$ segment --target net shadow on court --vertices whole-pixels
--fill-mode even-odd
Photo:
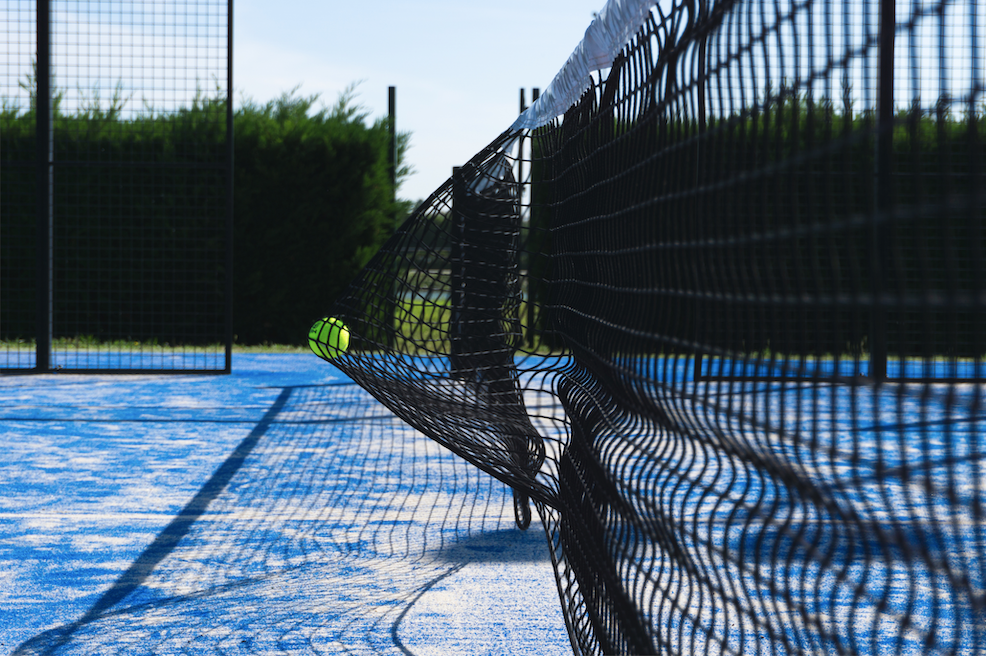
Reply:
[[[354,384],[332,384],[283,387],[267,412],[174,519],[78,620],[32,637],[17,647],[14,654],[127,653],[414,653],[418,646],[441,641],[441,626],[414,625],[428,634],[402,632],[401,622],[413,614],[413,604],[434,587],[444,585],[472,564],[525,561],[547,569],[543,538],[521,539],[520,551],[505,487],[404,425]]]

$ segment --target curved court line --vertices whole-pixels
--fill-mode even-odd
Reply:
[[[406,648],[398,636],[399,626],[408,613],[419,600],[432,588],[440,582],[463,569],[467,563],[461,563],[454,566],[448,571],[434,578],[421,588],[416,596],[408,603],[395,620],[391,626],[391,636],[393,644],[407,656],[414,656],[414,653]]]
[[[158,564],[169,555],[207,509],[209,505],[225,488],[264,434],[268,431],[290,396],[292,388],[283,388],[276,400],[258,423],[181,511],[104,594],[93,605],[82,618],[70,624],[46,631],[24,642],[13,652],[13,656],[33,654],[51,655],[70,641],[73,635],[86,625],[98,619],[142,585]]]

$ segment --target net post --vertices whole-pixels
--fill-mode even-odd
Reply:
[[[871,248],[872,302],[870,348],[870,377],[875,380],[885,380],[887,376],[887,365],[888,355],[886,310],[883,305],[886,270],[889,263],[890,235],[891,224],[886,216],[893,206],[891,173],[893,150],[893,111],[895,0],[880,0],[879,6],[878,95],[875,214],[871,234]]]
[[[52,327],[53,209],[52,195],[53,191],[53,113],[51,87],[51,11],[50,0],[37,0],[36,34],[37,38],[35,111],[36,109],[36,205],[37,270],[36,281],[36,372],[48,372],[51,368]]]
[[[461,210],[464,199],[464,183],[462,167],[454,166],[452,170],[452,187],[450,215],[450,235],[451,239],[449,260],[450,282],[450,325],[457,325],[462,308],[463,286],[463,279],[462,224]]]
[[[526,312],[527,327],[526,336],[526,344],[531,347],[535,346],[536,320],[535,314],[534,289],[532,284],[533,276],[531,270],[536,253],[530,253],[528,259],[527,297]],[[530,210],[528,214],[528,224],[527,245],[538,243],[533,241],[534,226],[535,186],[534,163],[534,143],[532,138],[530,150],[531,158],[529,193]],[[531,97],[532,104],[538,101],[540,93],[540,87],[533,87]],[[521,102],[523,107],[524,101],[522,88],[521,93]],[[526,106],[522,111],[526,110]]]
[[[523,205],[524,167],[524,150],[525,136],[522,132],[518,141],[518,151],[517,162],[518,172],[517,176],[518,184],[518,202]],[[522,291],[522,297],[525,303],[525,313],[528,319],[532,317],[531,306],[532,301],[530,283],[530,260],[527,264],[527,270],[522,273],[524,284]],[[519,114],[523,114],[527,110],[525,90],[522,86],[519,91]],[[529,320],[524,338],[529,343],[533,338],[533,330]],[[526,237],[529,241],[530,235],[529,224]]]

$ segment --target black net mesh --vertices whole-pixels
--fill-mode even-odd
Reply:
[[[331,361],[410,424],[514,489],[519,524],[526,525],[528,498],[544,521],[576,653],[977,653],[986,648],[986,544],[982,361],[986,348],[986,280],[984,274],[983,64],[986,11],[969,2],[674,2],[654,5],[636,36],[564,114],[531,128],[511,128],[454,174],[401,228],[327,314],[344,320],[353,334],[349,352]]]

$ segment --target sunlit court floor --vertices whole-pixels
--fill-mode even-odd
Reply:
[[[335,369],[310,355],[236,354],[232,375],[25,375],[0,378],[0,654],[560,654],[571,653],[542,527],[536,520],[525,533],[514,526],[509,490],[403,424]]]

